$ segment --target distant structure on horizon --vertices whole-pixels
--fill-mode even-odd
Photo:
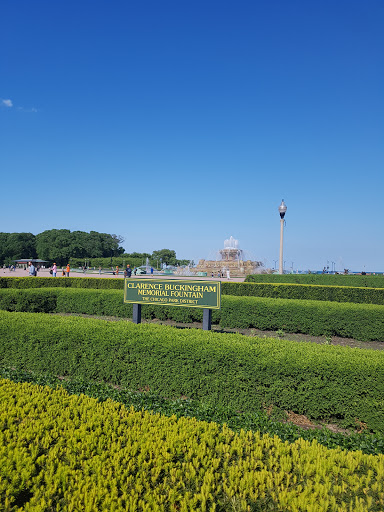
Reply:
[[[218,277],[219,272],[225,276],[228,269],[231,277],[241,277],[259,272],[263,266],[263,263],[259,261],[243,260],[243,250],[239,248],[239,241],[232,237],[224,241],[224,248],[217,251],[220,255],[221,259],[215,260],[200,260],[197,266],[193,269],[195,273],[206,272],[208,276],[214,275],[214,277]]]

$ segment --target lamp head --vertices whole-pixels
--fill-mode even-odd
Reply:
[[[283,219],[287,210],[287,206],[285,204],[283,199],[278,209],[280,214],[281,219]]]

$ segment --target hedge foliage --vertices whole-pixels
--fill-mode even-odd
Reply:
[[[359,304],[298,300],[272,299],[268,298],[223,296],[222,303],[220,325],[224,327],[239,328],[255,328],[263,330],[282,330],[286,332],[295,332],[319,336],[325,335],[332,336],[348,337],[363,341],[384,341],[384,305]]]
[[[246,277],[245,282],[272,283],[287,283],[310,284],[322,285],[341,286],[364,287],[373,287],[384,288],[384,275],[354,275],[332,274],[254,274]]]
[[[384,305],[384,288],[372,287],[316,285],[310,284],[242,282],[224,282],[220,286],[223,295],[268,297],[273,298],[298,299],[345,302],[372,304]],[[30,288],[53,288],[51,287],[94,289],[116,289],[123,290],[125,281],[121,278],[102,279],[93,277],[86,278],[82,277],[56,278],[39,277],[33,278],[23,277],[19,278],[13,277],[0,277],[0,288],[15,288],[19,289]],[[384,286],[384,278],[382,282]]]
[[[0,438],[1,475],[0,500],[3,510],[54,510],[147,511],[194,510],[207,511],[254,510],[319,512],[324,510],[365,512],[382,510],[384,506],[384,457],[327,449],[317,444],[299,440],[292,444],[284,443],[277,437],[242,432],[237,435],[227,427],[184,418],[179,419],[130,410],[112,401],[101,403],[89,397],[68,395],[65,390],[53,390],[29,384],[16,384],[6,380],[0,380],[1,423]]]
[[[250,296],[291,299],[329,301],[384,305],[384,288],[375,288],[344,286],[315,285],[305,284],[273,283],[253,283],[247,282],[231,283],[223,282],[221,286],[222,292],[224,294],[239,296]]]
[[[42,277],[0,277],[0,288],[15,288],[19,289],[34,288],[53,288],[58,287],[63,288],[106,289],[118,289],[123,290],[124,284],[124,279],[120,278],[70,277],[58,277],[54,278]]]
[[[377,433],[384,433],[384,354],[377,351],[294,342],[264,338],[249,338],[235,334],[220,334],[193,329],[180,329],[150,324],[135,325],[129,322],[114,322],[76,317],[61,317],[35,313],[12,313],[0,311],[0,364],[4,366],[82,378],[88,380],[98,380],[134,389],[150,389],[170,398],[185,396],[192,398],[203,398],[208,403],[231,407],[244,411],[258,410],[269,404],[317,419],[334,418],[346,426],[355,426],[357,420],[366,424],[368,428]]]
[[[333,336],[348,337],[364,341],[384,341],[384,306],[380,305],[344,303],[250,297],[223,296],[221,300],[221,310],[212,310],[212,321],[225,328],[253,328],[274,331],[295,332],[319,336]],[[10,311],[53,313],[52,312],[115,316],[126,318],[132,318],[132,304],[123,304],[123,290],[104,290],[68,288],[54,288],[46,289],[0,289],[0,309]],[[142,317],[147,319],[172,320],[183,323],[194,322],[202,322],[202,309],[166,306],[149,305],[145,304],[142,308]]]
[[[370,275],[362,276],[358,275],[300,274],[254,274],[246,277],[245,282],[252,283],[269,283],[276,284],[280,283],[328,286],[380,288],[384,288],[384,275]],[[123,289],[123,278],[115,278],[101,279],[97,277],[59,277],[55,278],[41,277],[32,278],[26,277],[14,277],[6,276],[0,278],[0,288],[9,287],[49,287],[53,286],[66,287],[109,288]],[[226,287],[237,283],[227,282],[223,281],[222,285]]]
[[[152,391],[134,391],[118,386],[113,386],[106,383],[83,380],[79,378],[63,378],[50,374],[0,367],[0,377],[9,379],[15,382],[26,382],[55,388],[62,387],[70,393],[79,395],[83,394],[103,401],[111,399],[124,405],[129,408],[133,406],[136,410],[145,410],[170,416],[185,417],[192,417],[198,420],[225,424],[234,431],[249,430],[263,434],[276,435],[284,441],[293,442],[301,438],[310,441],[315,440],[329,448],[339,448],[352,451],[360,450],[367,454],[384,454],[384,435],[375,434],[362,430],[359,424],[357,428],[358,432],[349,433],[335,432],[326,427],[310,429],[298,426],[286,420],[287,416],[284,411],[274,408],[270,411],[261,411],[242,412],[229,407],[221,407],[216,404],[206,404],[204,400],[192,400],[185,397],[173,399],[167,399]]]

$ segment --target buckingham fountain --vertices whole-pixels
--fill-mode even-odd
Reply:
[[[244,251],[239,248],[239,242],[231,236],[230,238],[224,241],[224,248],[219,250],[217,260],[200,260],[197,266],[193,270],[195,274],[206,273],[208,277],[213,274],[216,278],[219,272],[225,276],[228,269],[231,277],[243,277],[247,275],[261,272],[263,267],[263,263],[259,261],[244,260]]]

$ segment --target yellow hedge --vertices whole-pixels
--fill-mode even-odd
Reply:
[[[378,511],[384,509],[384,457],[364,455],[360,452],[344,452],[340,450],[329,450],[314,442],[298,441],[292,444],[282,442],[279,438],[247,432],[236,434],[228,428],[191,419],[168,417],[130,410],[112,400],[101,403],[89,397],[69,395],[66,391],[40,387],[26,383],[20,385],[4,379],[0,383],[0,509],[6,511],[163,511],[257,511]]]

